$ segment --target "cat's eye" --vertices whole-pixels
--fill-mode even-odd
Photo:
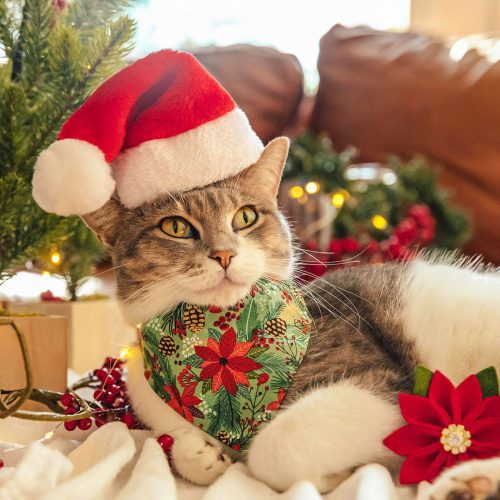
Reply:
[[[246,228],[252,225],[256,222],[257,218],[257,213],[252,207],[247,206],[239,209],[236,213],[234,217],[232,222],[232,226],[234,230],[238,230]]]
[[[166,234],[173,237],[180,238],[193,238],[195,233],[191,224],[182,218],[178,217],[168,217],[163,220],[160,224],[160,229]]]

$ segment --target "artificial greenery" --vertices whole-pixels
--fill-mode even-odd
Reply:
[[[39,153],[55,139],[63,123],[84,101],[100,82],[124,64],[124,57],[131,50],[135,27],[132,20],[122,14],[131,4],[132,0],[73,0],[67,4],[65,0],[0,0],[0,276],[6,277],[14,267],[36,257],[52,244],[62,238],[70,242],[73,234],[77,243],[87,244],[90,237],[84,236],[87,230],[78,218],[63,218],[43,212],[34,202],[31,195],[31,180],[35,161]]]
[[[451,203],[448,192],[438,186],[438,171],[422,157],[417,157],[407,162],[402,161],[395,157],[389,158],[385,166],[393,170],[397,180],[394,184],[386,184],[381,181],[372,182],[352,181],[346,173],[355,163],[357,152],[353,147],[338,154],[334,151],[330,140],[326,137],[316,137],[310,134],[304,134],[292,143],[283,178],[296,180],[301,184],[311,181],[318,181],[323,192],[331,194],[339,190],[346,193],[346,200],[333,223],[335,237],[357,236],[361,233],[367,233],[376,240],[383,240],[389,237],[395,226],[404,218],[406,209],[414,204],[425,204],[430,208],[436,221],[436,236],[431,246],[449,249],[459,248],[470,235],[469,221],[465,214]],[[373,215],[382,215],[389,223],[385,229],[376,229],[371,222]]]

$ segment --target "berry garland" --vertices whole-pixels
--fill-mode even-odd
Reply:
[[[92,410],[92,416],[87,418],[64,421],[65,430],[72,431],[78,428],[82,430],[89,430],[94,422],[97,428],[111,421],[121,421],[126,424],[128,428],[144,428],[133,412],[128,398],[126,384],[123,378],[124,372],[124,362],[120,359],[107,357],[101,367],[96,369],[86,377],[80,380],[71,387],[72,391],[83,388],[93,388],[94,401],[86,401]],[[72,392],[67,392],[61,395],[59,402],[67,416],[75,414],[81,409],[78,400]]]

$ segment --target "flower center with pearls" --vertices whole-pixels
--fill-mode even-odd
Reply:
[[[471,444],[471,433],[465,429],[463,425],[459,424],[451,424],[442,430],[440,441],[445,451],[450,452],[454,455],[464,453]]]

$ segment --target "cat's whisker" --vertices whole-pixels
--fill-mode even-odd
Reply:
[[[335,298],[340,302],[352,312],[357,315],[359,320],[358,327],[360,327],[360,322],[362,321],[371,328],[374,328],[367,320],[360,315],[358,310],[353,301],[342,292],[340,288],[326,281],[327,280],[318,279],[309,285],[311,286],[315,286],[321,290],[325,293]],[[344,302],[332,292],[322,287],[318,283],[318,281],[324,282],[326,285],[330,285],[340,293],[349,304]]]

